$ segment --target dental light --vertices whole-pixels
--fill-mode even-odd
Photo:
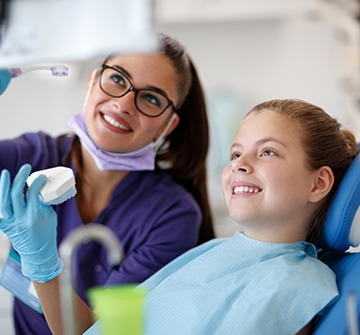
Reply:
[[[153,16],[154,10],[153,0],[0,0],[0,67],[7,67],[48,62],[61,62],[89,60],[105,56],[112,53],[143,52],[153,51],[157,48],[156,36],[153,28],[154,22]]]

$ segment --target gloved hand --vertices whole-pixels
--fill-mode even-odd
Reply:
[[[5,91],[9,84],[12,78],[12,72],[7,68],[4,68],[0,69],[0,95]]]
[[[21,258],[22,273],[31,280],[43,283],[58,276],[61,272],[63,267],[63,263],[59,257],[57,248],[56,237],[57,216],[52,207],[44,204],[39,197],[40,190],[46,181],[46,176],[42,175],[38,176],[28,189],[25,198],[24,189],[27,178],[32,170],[30,164],[24,164],[17,174],[11,187],[9,170],[3,170],[0,177],[0,206],[3,217],[0,220],[0,230],[4,232],[8,237],[14,248],[19,254]]]

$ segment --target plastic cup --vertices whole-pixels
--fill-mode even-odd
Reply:
[[[95,287],[88,290],[88,296],[91,304],[99,318],[100,326],[102,331],[102,335],[143,335],[144,313],[144,305],[146,294],[145,290],[137,287],[136,285],[129,284],[127,285],[123,285],[108,287]]]

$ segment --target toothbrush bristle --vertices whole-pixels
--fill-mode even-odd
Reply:
[[[55,66],[51,68],[52,74],[54,76],[68,76],[68,68],[65,66]]]
[[[10,69],[12,74],[12,78],[15,78],[21,75],[22,73],[21,68],[12,68]]]

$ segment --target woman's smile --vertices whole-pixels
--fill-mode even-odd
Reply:
[[[131,128],[127,126],[122,122],[120,122],[111,117],[110,115],[106,114],[102,114],[104,120],[112,126],[116,128],[118,128],[125,131],[130,132],[131,130]]]

